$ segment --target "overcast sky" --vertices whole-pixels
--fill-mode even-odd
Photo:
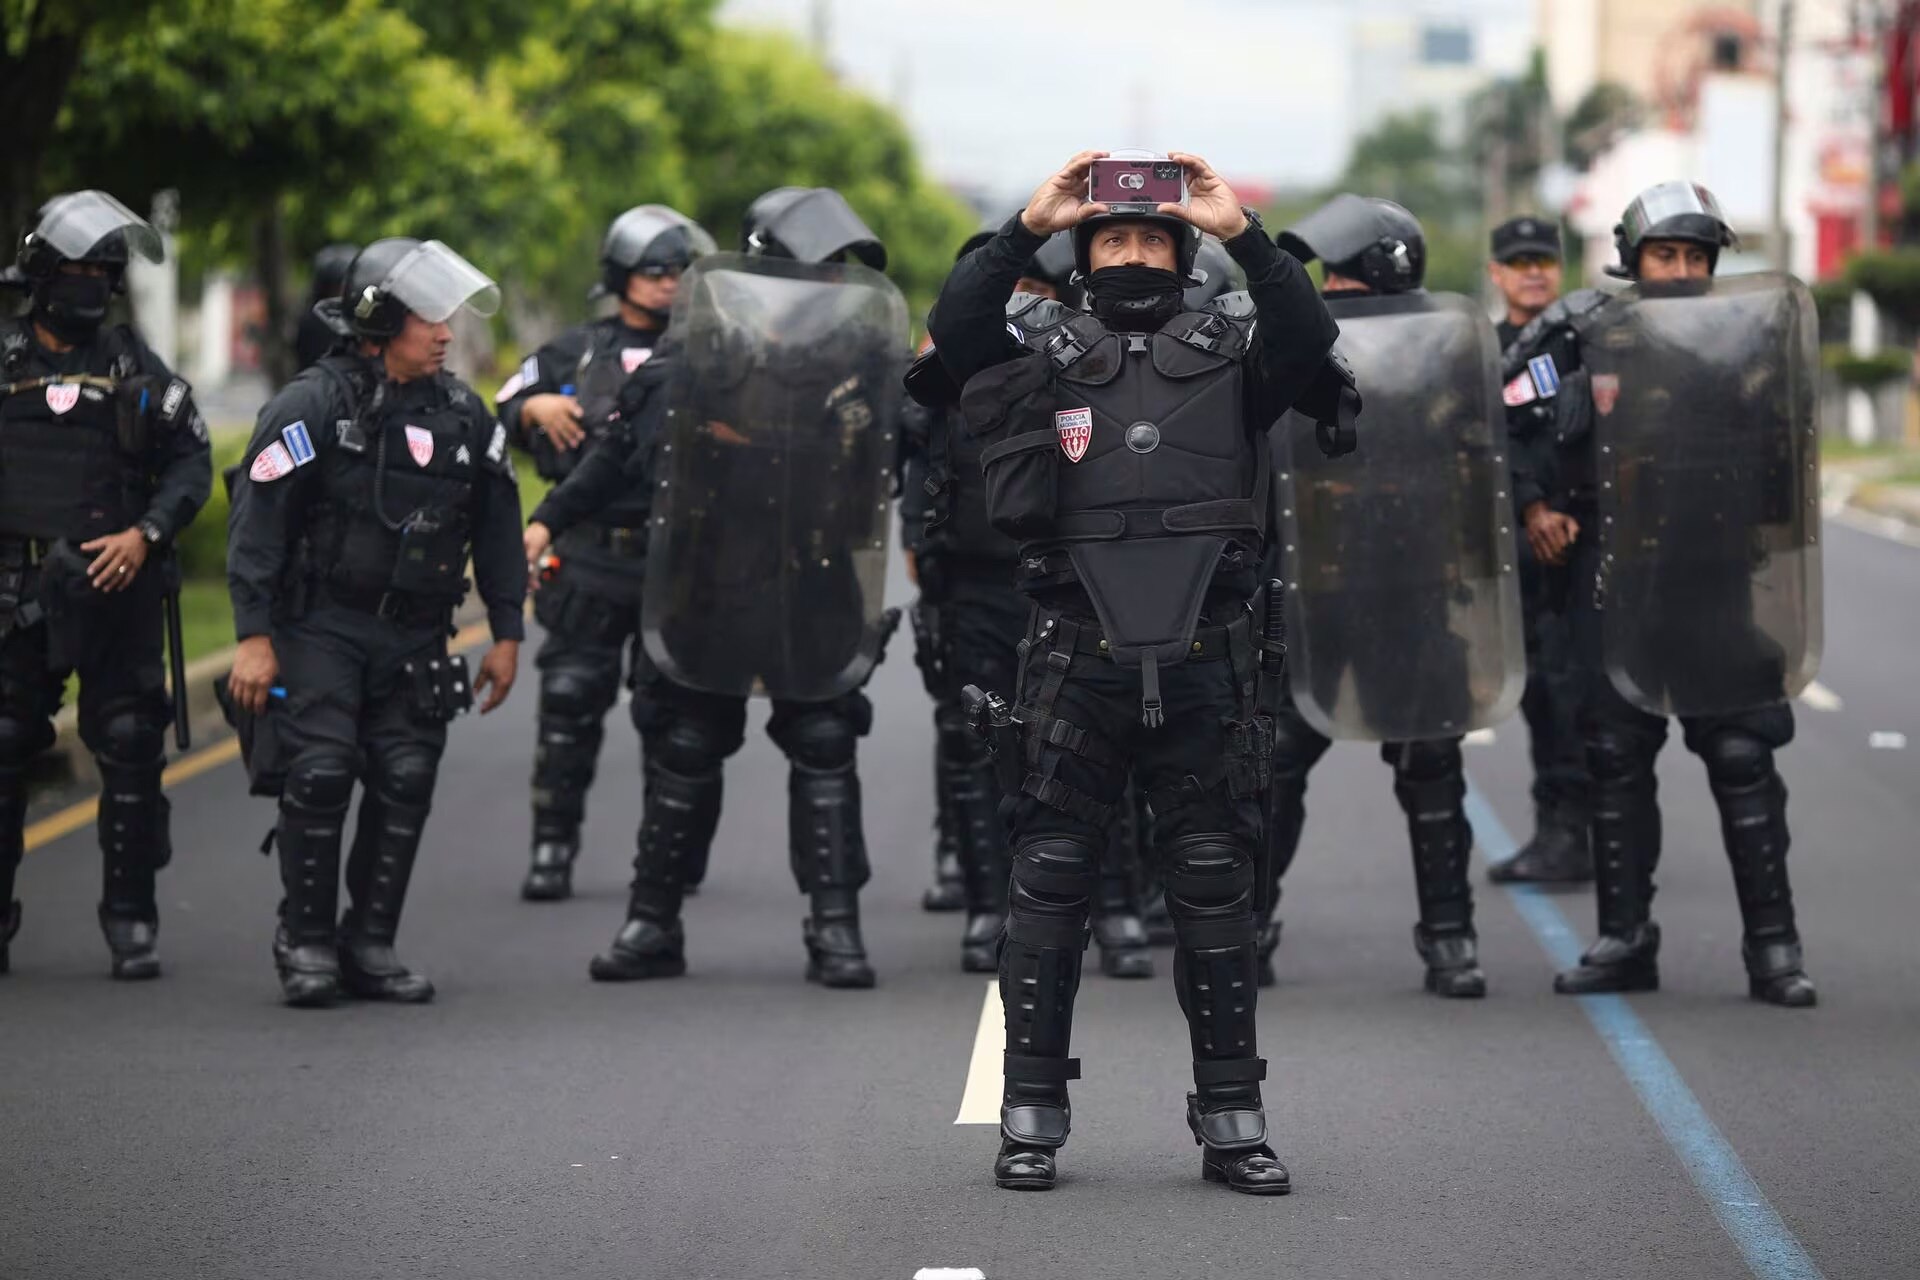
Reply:
[[[1362,14],[1476,14],[1491,21],[1482,36],[1486,56],[1517,65],[1529,45],[1533,0],[724,0],[723,13],[730,23],[781,26],[805,37],[817,6],[827,4],[830,59],[855,85],[902,108],[932,172],[948,182],[1018,199],[1070,153],[1087,146],[1174,148],[1201,153],[1230,177],[1284,184],[1322,182],[1337,173],[1347,154],[1352,23]]]

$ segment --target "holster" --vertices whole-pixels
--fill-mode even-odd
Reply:
[[[424,724],[445,724],[472,708],[473,700],[469,670],[464,654],[440,654],[403,663],[401,670],[412,715],[417,722]]]
[[[962,691],[962,703],[969,730],[987,746],[993,765],[997,783],[1004,795],[1011,797],[1021,794],[1026,775],[1024,736],[1024,727],[1006,700],[998,694],[983,691],[978,686],[968,685]]]

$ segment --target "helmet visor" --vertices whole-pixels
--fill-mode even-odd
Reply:
[[[875,270],[885,269],[886,255],[879,239],[838,192],[829,188],[816,188],[785,205],[769,219],[765,231],[800,262],[822,263],[845,251]]]
[[[85,259],[116,233],[120,233],[129,257],[135,254],[157,264],[165,254],[159,232],[114,197],[94,189],[57,196],[43,207],[34,235],[62,257],[74,261]]]
[[[1656,185],[1638,195],[1622,216],[1621,227],[1627,243],[1636,245],[1646,238],[1663,222],[1688,215],[1712,219],[1726,235],[1727,222],[1714,196],[1705,188],[1695,183],[1673,181]]]
[[[499,308],[502,296],[497,285],[469,262],[437,240],[424,242],[397,262],[380,285],[380,290],[400,301],[410,311],[431,323],[443,323],[464,305],[480,316],[492,316]]]
[[[673,209],[662,205],[641,205],[628,210],[617,218],[608,231],[602,249],[602,259],[630,271],[650,266],[683,266],[694,259],[718,251],[715,242],[705,230]],[[680,231],[673,239],[670,254],[649,254],[666,233]]]

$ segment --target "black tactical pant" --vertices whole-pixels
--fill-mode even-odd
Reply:
[[[272,638],[286,695],[283,708],[270,709],[287,769],[276,834],[283,885],[282,923],[293,945],[331,944],[338,935],[392,943],[430,808],[447,727],[422,706],[418,684],[407,668],[447,659],[447,628],[443,620],[393,621],[329,600],[323,595],[302,618],[277,625]],[[350,905],[336,924],[344,824],[356,780],[364,787],[357,828],[345,866]]]
[[[666,925],[678,917],[686,887],[703,876],[721,809],[723,763],[744,744],[746,698],[706,693],[676,684],[648,666],[646,679],[636,688],[633,711],[646,762],[643,817],[638,835],[630,914]],[[863,834],[856,742],[872,728],[872,706],[857,690],[823,702],[774,701],[767,733],[789,758],[789,859],[801,892],[856,891],[868,881],[870,870]]]
[[[617,700],[624,675],[631,671],[629,654],[637,647],[644,561],[638,554],[618,555],[568,531],[556,549],[560,562],[558,574],[535,595],[535,614],[547,634],[535,661],[540,677],[537,744],[532,777],[533,841],[576,845],[604,734],[604,717]]]
[[[1668,735],[1668,719],[1633,706],[1615,688],[1604,666],[1604,592],[1597,539],[1584,532],[1572,555],[1573,591],[1570,614],[1581,693],[1578,715],[1592,786],[1592,818],[1599,932],[1622,936],[1648,922],[1662,835],[1654,763]],[[1755,944],[1798,941],[1786,862],[1790,840],[1786,820],[1786,788],[1774,764],[1774,752],[1792,741],[1795,726],[1790,704],[1782,700],[1733,714],[1679,717],[1686,747],[1702,759],[1721,818],[1723,839],[1732,868],[1748,941]]]
[[[1068,1132],[1066,1081],[1078,1075],[1069,1053],[1072,1015],[1101,858],[1130,777],[1146,789],[1153,817],[1151,839],[1176,931],[1175,986],[1188,1026],[1203,1111],[1235,1097],[1257,1109],[1264,1064],[1258,1057],[1255,1032],[1255,862],[1261,834],[1260,790],[1265,731],[1253,717],[1254,648],[1244,612],[1235,636],[1203,619],[1194,656],[1158,673],[1166,722],[1155,729],[1143,725],[1141,671],[1119,667],[1099,652],[1100,634],[1091,616],[1038,611],[1033,618],[1018,700],[1025,726],[1025,759],[1002,767],[1003,786],[1024,774],[1007,810],[1013,865],[1009,915],[999,968],[1007,1032],[1002,1130],[1009,1140],[1036,1146],[1059,1146]]]
[[[1581,682],[1573,651],[1567,566],[1542,566],[1523,544],[1519,551],[1523,627],[1528,673],[1521,709],[1528,728],[1533,775],[1532,796],[1539,813],[1562,812],[1581,826],[1587,822],[1589,782],[1578,718]]]
[[[97,826],[103,855],[102,917],[156,923],[155,876],[170,858],[169,807],[161,789],[169,706],[164,685],[160,565],[150,561],[124,591],[108,595],[94,593],[78,608],[20,625],[17,604],[0,621],[0,929],[12,901],[16,871],[23,855],[28,769],[33,759],[56,741],[52,721],[60,707],[68,674],[79,674],[79,725],[82,741],[95,758],[102,780]],[[17,589],[20,600],[33,602],[39,594],[39,572],[29,568]],[[38,605],[27,605],[29,620],[37,617]]]
[[[1460,738],[1381,744],[1380,756],[1394,770],[1394,790],[1409,827],[1420,923],[1435,935],[1473,931],[1473,918],[1468,866],[1473,834],[1464,812],[1465,782]],[[1277,907],[1281,891],[1280,882],[1297,853],[1305,821],[1305,796],[1309,774],[1332,742],[1304,719],[1289,694],[1281,699],[1275,718],[1271,787],[1269,791],[1266,830],[1273,881],[1269,901]]]

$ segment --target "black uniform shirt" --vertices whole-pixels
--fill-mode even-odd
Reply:
[[[344,380],[320,366],[303,371],[262,408],[234,491],[229,523],[228,577],[238,639],[271,633],[276,608],[289,586],[287,571],[322,469],[308,464],[337,446],[340,430],[355,420],[356,407]],[[467,421],[472,456],[479,461],[472,484],[471,551],[475,578],[495,640],[521,640],[524,636],[523,608],[526,582],[518,490],[507,453],[505,432],[472,389],[444,371],[436,377],[390,386],[381,417],[429,404],[455,403]],[[276,446],[286,450],[286,432],[303,425],[311,451],[276,479],[255,481],[247,474],[262,452]],[[376,360],[361,358],[372,375],[384,374]],[[367,423],[369,436],[385,424]]]
[[[1589,508],[1594,500],[1590,400],[1582,361],[1578,319],[1604,302],[1604,296],[1593,290],[1579,290],[1556,301],[1508,342],[1503,357],[1503,399],[1506,406],[1515,511],[1522,514],[1536,501],[1563,511]]]
[[[616,360],[625,374],[632,375],[649,359],[662,334],[660,330],[640,330],[629,327],[615,314],[568,329],[525,358],[497,395],[497,412],[515,444],[524,449],[531,449],[539,429],[523,418],[525,405],[533,396],[545,394],[581,394],[578,375],[582,359],[591,350],[594,359]]]

